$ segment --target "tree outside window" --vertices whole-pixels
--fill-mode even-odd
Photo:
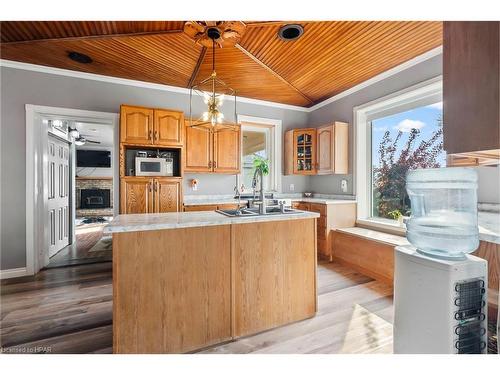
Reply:
[[[420,107],[393,115],[371,121],[372,139],[372,216],[380,218],[397,219],[402,216],[409,216],[411,212],[410,201],[406,192],[406,174],[409,170],[421,168],[437,168],[446,166],[446,155],[443,149],[442,124],[442,101],[428,106]]]

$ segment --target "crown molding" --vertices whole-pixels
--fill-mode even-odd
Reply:
[[[238,96],[237,98],[238,102],[291,110],[309,113],[314,111],[374,84],[412,67],[422,62],[442,54],[443,48],[439,46],[386,71],[379,74],[363,82],[325,100],[311,107],[304,107]],[[131,86],[178,93],[189,95],[189,89],[173,86],[128,79],[70,70],[51,67],[14,61],[10,60],[0,59],[0,66],[5,67],[70,77],[97,81]]]
[[[186,88],[135,80],[102,75],[45,66],[14,61],[10,60],[0,59],[0,66],[10,68],[37,72],[56,75],[97,81],[130,86],[158,90],[172,92],[188,95],[190,90]],[[238,102],[292,110],[304,112],[309,112],[309,108],[286,104],[262,100],[237,96]]]

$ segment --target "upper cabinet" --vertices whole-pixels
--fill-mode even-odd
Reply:
[[[213,133],[201,128],[191,127],[187,121],[185,123],[185,145],[184,172],[190,172],[213,173],[222,173],[235,174],[240,172],[241,146],[241,126],[236,126],[232,129],[218,129]]]
[[[153,127],[154,117],[153,119],[154,110],[149,108],[122,105],[120,109],[120,141],[125,143],[138,144],[148,144],[152,143],[153,135]]]
[[[175,146],[179,147],[183,145],[183,127],[184,117],[183,112],[160,109],[154,109],[134,106],[122,105],[121,107],[120,120],[121,124],[120,129],[120,139],[122,143],[142,145]]]
[[[285,135],[285,174],[317,175],[334,174],[344,174],[348,173],[348,124],[341,122],[335,122],[315,129],[314,128],[300,129],[295,129],[287,131]]]
[[[500,62],[499,58],[500,48],[500,22],[444,22],[443,63],[443,130],[444,148],[448,154],[467,154],[480,156],[482,151],[491,150],[500,150]]]
[[[233,130],[234,129],[223,129],[213,134],[214,139],[213,142],[213,168],[215,173],[239,173],[240,169],[241,151],[241,129],[239,126]]]
[[[160,145],[172,146],[176,145],[181,147],[183,143],[183,130],[184,116],[182,112],[173,111],[158,109],[154,109],[154,129],[153,140],[155,144]]]
[[[285,162],[285,174],[296,174],[307,175],[316,174],[316,129],[312,128],[308,128],[306,129],[295,129],[287,131],[285,135],[285,158],[289,158]]]

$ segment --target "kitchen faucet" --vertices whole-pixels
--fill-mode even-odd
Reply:
[[[261,168],[257,167],[255,170],[252,181],[253,195],[255,197],[257,182],[257,175],[259,175],[260,179],[260,189],[259,198],[260,202],[258,202],[259,206],[259,214],[263,215],[266,214],[267,208],[265,197],[263,172]]]

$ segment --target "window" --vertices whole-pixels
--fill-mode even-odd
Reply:
[[[443,139],[442,132],[442,102],[438,102],[418,107],[391,115],[373,119],[370,124],[371,140],[371,217],[377,218],[396,219],[401,216],[409,216],[411,211],[410,201],[406,192],[406,174],[408,170],[420,168],[437,168],[446,166],[446,156],[442,146]]]
[[[436,168],[446,166],[446,155],[442,148],[442,81],[439,77],[361,106],[354,108],[356,153],[355,185],[358,204],[358,223],[379,227],[389,227],[394,230],[398,225],[396,219],[411,213],[410,201],[406,193],[406,172],[411,169],[422,168]]]
[[[238,186],[243,188],[243,193],[251,193],[253,176],[255,171],[254,162],[257,159],[264,159],[268,161],[269,167],[269,174],[264,177],[264,190],[269,191],[280,192],[280,187],[281,163],[279,162],[281,155],[281,121],[240,115],[238,117],[241,126],[242,136],[242,155],[241,164],[242,166]]]
[[[271,183],[273,163],[270,159],[271,155],[271,146],[270,127],[259,127],[246,125],[242,125],[242,175],[241,182],[244,186],[245,191],[251,190],[253,177],[255,171],[254,162],[257,159],[264,159],[269,161],[270,173],[266,176],[264,176],[264,188],[267,190],[272,190],[272,181]]]

